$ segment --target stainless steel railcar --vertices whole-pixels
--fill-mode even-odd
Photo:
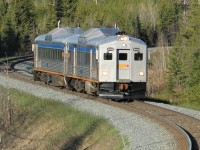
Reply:
[[[37,37],[33,45],[34,57],[34,79],[42,81],[48,84],[51,84],[55,86],[65,86],[81,92],[85,92],[89,94],[95,94],[105,98],[116,99],[131,99],[144,98],[145,96],[147,77],[147,46],[143,41],[129,36],[125,34],[116,28],[93,28],[83,32],[83,30],[79,28],[70,28],[66,27],[66,28],[55,29],[48,33]]]

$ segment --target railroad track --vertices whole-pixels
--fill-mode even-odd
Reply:
[[[72,91],[66,89],[60,89],[56,87],[51,87],[56,90],[62,91],[64,90],[66,93],[73,94],[92,100],[94,100],[104,104],[109,105],[123,109],[127,111],[136,113],[140,115],[144,116],[157,122],[168,130],[173,135],[176,140],[177,145],[178,149],[183,150],[195,150],[199,149],[200,143],[200,120],[194,118],[177,112],[166,109],[156,106],[139,101],[129,102],[128,103],[124,102],[118,102],[110,101],[100,98],[86,95],[86,94],[76,92]],[[17,79],[21,79],[26,82],[30,82],[33,84],[39,84],[43,86],[50,86],[48,85],[42,84],[39,82],[34,82],[32,78],[32,81],[30,76],[28,77],[15,72],[14,72],[9,75]],[[11,62],[11,66],[15,66],[18,63],[24,62],[31,59],[33,59],[25,57],[26,60],[19,60],[12,63]]]
[[[108,102],[103,102],[105,103],[131,112],[136,113],[143,116],[153,120],[158,123],[164,127],[173,135],[174,139],[176,139],[177,148],[181,150],[198,150],[199,148],[197,140],[199,140],[199,135],[200,133],[194,137],[195,131],[199,132],[200,131],[198,125],[200,125],[200,120],[195,119],[189,116],[187,116],[178,112],[173,111],[142,102],[141,101],[137,101],[126,103],[122,102],[118,103],[110,101]],[[196,126],[190,126],[191,129],[193,127],[193,130],[187,129],[184,123],[187,119],[191,119],[195,124]],[[183,120],[186,119],[182,124],[176,122],[182,122],[179,120]],[[186,117],[184,118],[180,117],[182,116]],[[171,115],[173,119],[170,118]],[[186,126],[189,127],[189,124]],[[177,116],[176,118],[174,117]]]
[[[135,102],[137,103],[132,103],[131,106],[142,111],[149,113],[164,119],[169,121],[175,124],[183,129],[188,135],[191,141],[191,146],[192,150],[198,150],[200,145],[200,120],[199,120],[195,118],[178,112],[163,108],[149,104],[141,102]]]
[[[5,59],[0,61],[0,71],[8,72],[21,71],[26,72],[30,69],[26,68],[28,67],[32,68],[33,67],[33,63],[28,62],[33,60],[33,55],[29,55],[27,56],[22,56],[14,58]],[[18,65],[21,64],[21,67],[17,67],[20,69],[15,68],[16,65]]]

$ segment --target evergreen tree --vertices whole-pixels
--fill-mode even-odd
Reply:
[[[63,0],[55,0],[55,8],[57,20],[60,20],[63,16]]]
[[[16,35],[13,24],[12,25],[11,19],[7,17],[5,21],[5,25],[4,23],[2,30],[1,37],[2,47],[1,45],[2,51],[1,50],[2,54],[5,53],[7,53],[8,57],[10,55],[14,55],[16,52]]]
[[[200,51],[200,41],[199,43],[200,35],[200,13],[199,8],[200,10],[200,5],[198,2],[194,1],[191,4],[191,12],[189,18],[188,28],[186,29],[190,36],[187,40],[188,52],[189,50],[191,55],[190,63],[191,61],[190,66],[191,70],[189,78],[189,87],[191,87],[189,96],[190,96],[191,101],[194,101],[200,103],[200,94],[199,96],[200,90]]]
[[[160,25],[159,23],[160,29],[160,31],[165,34],[165,39],[167,39],[168,45],[173,45],[173,41],[175,40],[177,31],[178,31],[180,27],[179,26],[179,21],[181,9],[181,5],[176,2],[176,1],[173,0],[169,2],[167,1],[163,3],[161,3],[160,8],[159,15]]]
[[[6,15],[8,7],[8,3],[4,0],[1,0],[0,3],[0,11],[1,9],[0,14],[0,22],[5,15]]]
[[[191,101],[195,102],[199,101],[199,97],[200,96],[195,93],[200,93],[200,77],[199,79],[200,73],[200,45],[199,41],[200,35],[200,11],[199,13],[200,6],[196,1],[192,1],[190,7],[188,14],[189,13],[188,21],[187,22],[187,26],[182,29],[178,37],[177,36],[176,47],[171,51],[170,58],[170,73],[176,86],[180,83],[181,93],[181,95],[184,95],[184,98]]]
[[[77,9],[78,0],[63,0],[63,15],[62,22],[66,24],[68,26],[70,26],[72,23],[73,25],[77,23],[76,21],[75,23],[76,7]]]
[[[18,48],[19,48],[21,53],[27,52],[30,51],[31,47],[31,42],[33,41],[33,37],[30,35],[34,35],[35,33],[35,21],[34,10],[34,6],[32,1],[22,0],[16,0],[14,1],[13,1],[11,6],[10,11],[14,12],[13,13],[12,17],[13,21],[14,22],[17,33],[17,39],[20,44]],[[11,9],[14,9],[14,11],[12,10]]]
[[[138,38],[141,36],[141,23],[138,15],[137,15],[135,20],[133,20],[133,31],[134,31],[133,35]]]
[[[2,57],[3,51],[2,46],[1,33],[0,31],[0,57]]]
[[[55,0],[50,0],[50,4],[49,2],[48,7],[49,8],[47,12],[48,12],[47,20],[46,27],[46,32],[50,31],[57,27],[57,20],[58,22],[57,18],[57,14],[55,4]]]
[[[7,12],[8,7],[8,3],[4,0],[0,1],[0,11],[1,9],[0,14],[0,29],[1,31],[1,27],[3,23],[4,18]]]

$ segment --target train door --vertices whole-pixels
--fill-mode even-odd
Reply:
[[[118,59],[117,60],[117,80],[129,80],[130,78],[130,56],[129,58],[130,54],[130,50],[118,49],[117,52]]]

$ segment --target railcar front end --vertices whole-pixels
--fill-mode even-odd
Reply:
[[[145,98],[146,87],[147,75],[147,70],[146,66],[147,62],[147,47],[145,43],[138,39],[132,38],[125,35],[118,35],[116,39],[112,41],[103,43],[99,47],[99,85],[99,96],[112,99],[132,99]]]

